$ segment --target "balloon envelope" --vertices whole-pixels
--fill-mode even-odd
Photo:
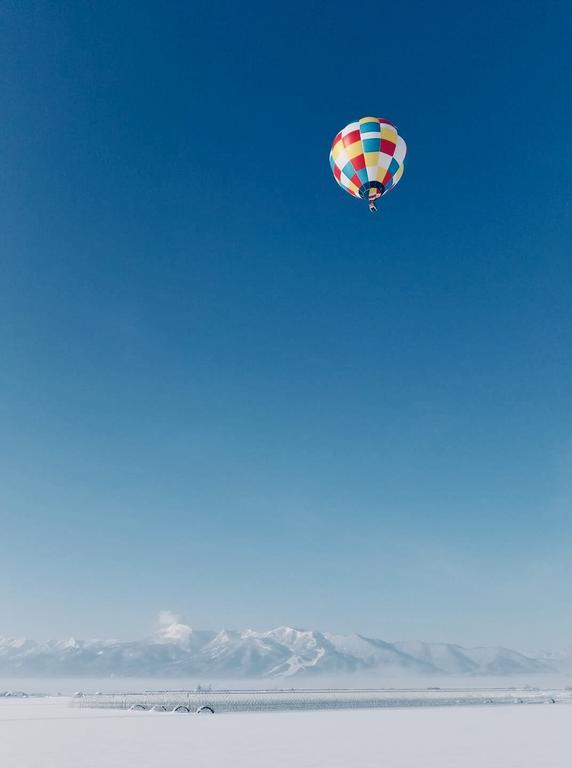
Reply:
[[[396,127],[384,118],[364,117],[348,125],[335,136],[330,153],[330,163],[333,174],[339,185],[352,196],[368,200],[370,204],[370,209],[375,210],[375,200],[385,194],[398,183],[403,173],[406,150],[406,143],[399,135]]]

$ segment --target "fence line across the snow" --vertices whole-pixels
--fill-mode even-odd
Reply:
[[[572,692],[565,690],[518,688],[492,689],[385,689],[381,690],[353,689],[223,690],[178,690],[147,691],[143,693],[116,693],[76,694],[72,705],[86,708],[135,709],[139,710],[172,711],[179,707],[181,711],[195,712],[201,710],[219,712],[245,712],[404,707],[508,704],[572,703]]]

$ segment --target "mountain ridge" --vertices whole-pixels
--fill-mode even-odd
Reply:
[[[558,673],[572,669],[571,652],[527,654],[499,646],[466,647],[450,643],[408,642],[389,642],[359,634],[346,635],[285,627],[264,631],[248,630],[196,630],[176,619],[162,626],[151,638],[130,641],[106,640],[79,640],[74,637],[61,640],[40,641],[0,637],[0,674],[20,676],[68,676],[72,677],[121,676],[239,678],[279,678],[306,675],[347,675],[373,673],[384,676],[407,675],[423,677],[442,675],[473,676],[508,676],[518,674]]]

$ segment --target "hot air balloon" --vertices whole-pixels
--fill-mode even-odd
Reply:
[[[335,179],[342,188],[351,195],[368,201],[370,211],[376,211],[376,200],[384,195],[398,183],[403,173],[406,144],[394,125],[384,118],[365,117],[351,123],[335,136],[330,153],[330,163]]]

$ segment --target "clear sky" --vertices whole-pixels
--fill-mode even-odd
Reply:
[[[570,149],[571,14],[569,1],[344,3],[127,2],[8,2],[0,11],[0,563],[0,635],[137,637],[150,633],[159,610],[171,609],[203,628],[290,625],[405,639],[558,647],[572,643],[572,154]],[[332,179],[327,157],[333,136],[347,123],[369,113],[394,120],[409,146],[407,173],[374,217]]]

